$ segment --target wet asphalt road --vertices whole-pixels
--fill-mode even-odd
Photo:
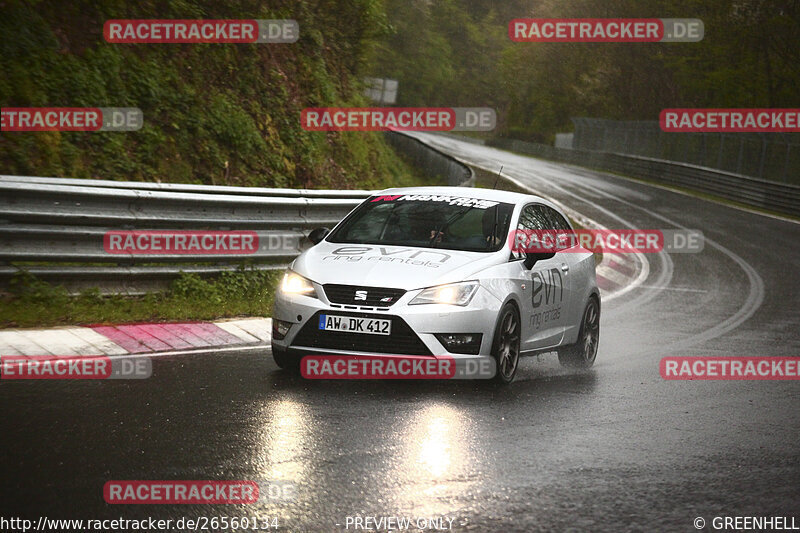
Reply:
[[[700,228],[708,240],[701,254],[650,255],[650,275],[641,287],[604,304],[598,364],[586,374],[561,371],[554,355],[522,360],[516,381],[507,388],[478,383],[310,382],[278,372],[268,354],[245,351],[154,359],[152,379],[139,381],[0,382],[3,494],[1,516],[65,518],[220,516],[277,516],[283,531],[344,531],[347,516],[448,517],[454,531],[694,531],[695,517],[774,515],[794,517],[800,528],[800,387],[797,382],[666,382],[659,377],[658,364],[663,356],[800,356],[799,302],[800,225],[758,215],[587,170],[540,161],[442,137],[428,137],[443,148],[476,164],[506,167],[503,172],[612,228]],[[293,482],[297,494],[289,501],[263,500],[247,506],[111,506],[103,503],[102,484],[112,479],[251,479]]]

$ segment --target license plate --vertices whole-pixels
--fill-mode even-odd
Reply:
[[[380,319],[322,314],[319,318],[319,322],[318,329],[322,330],[381,335],[390,335],[391,331],[391,320],[385,319]]]

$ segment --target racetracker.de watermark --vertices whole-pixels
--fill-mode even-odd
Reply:
[[[306,108],[301,113],[301,128],[310,131],[478,131],[493,131],[496,124],[496,111],[490,108],[402,108],[380,107],[355,107],[351,108]]]
[[[693,108],[662,109],[659,120],[661,130],[665,132],[717,132],[744,133],[749,132],[758,133],[781,132],[785,133],[800,132],[800,108],[749,109]]]
[[[86,379],[96,380],[109,379],[146,379],[152,376],[152,363],[149,358],[143,357],[72,356],[18,356],[0,356],[0,366],[2,380],[41,380]]]
[[[550,253],[563,252],[581,253],[587,250],[606,253],[658,253],[663,251],[670,253],[700,253],[704,247],[704,236],[700,230],[643,230],[635,229],[623,230],[601,229],[578,229],[576,230],[515,230],[510,233],[508,243],[513,252],[524,253]]]
[[[600,43],[620,42],[635,43],[658,42],[698,42],[704,38],[704,25],[701,19],[676,19],[586,18],[520,18],[510,21],[508,28],[508,35],[512,41],[521,42],[563,43],[567,42]]]
[[[415,356],[403,355],[382,355],[378,356],[356,355],[310,355],[302,358],[300,367],[302,376],[307,379],[430,379],[434,380],[457,379],[492,379],[496,372],[496,361],[490,357]]]
[[[263,531],[280,529],[280,522],[277,517],[255,513],[251,515],[240,516],[214,515],[199,515],[168,518],[156,518],[151,516],[132,519],[128,518],[74,519],[53,518],[41,515],[35,520],[17,517],[8,517],[0,516],[0,531],[14,532],[19,531],[25,533],[29,531],[54,532],[81,531],[107,531],[116,533],[124,531],[149,532],[163,531],[168,532],[181,531]]]
[[[105,40],[110,43],[147,44],[205,44],[218,43],[239,44],[262,43],[295,43],[299,38],[299,24],[294,20],[288,19],[278,20],[254,19],[232,20],[177,20],[155,19],[106,20],[103,31]]]
[[[12,132],[77,131],[89,132],[122,131],[137,131],[143,127],[143,114],[140,109],[125,107],[92,108],[59,107],[37,108],[27,108],[5,107],[0,110],[0,130]]]
[[[103,488],[103,497],[107,504],[249,504],[256,503],[259,499],[259,485],[253,481],[217,481],[213,480],[191,481],[148,481],[137,480],[133,481],[107,481]]]
[[[183,254],[202,255],[253,254],[259,250],[261,242],[258,234],[253,231],[214,231],[192,230],[113,230],[105,233],[103,241],[104,249],[108,254],[149,255]],[[271,234],[264,244],[272,249],[297,250],[297,240],[283,238]]]
[[[660,362],[659,369],[661,377],[666,380],[800,380],[800,357],[744,357],[664,357]]]

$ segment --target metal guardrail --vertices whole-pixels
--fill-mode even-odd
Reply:
[[[493,139],[486,144],[543,158],[627,175],[669,185],[674,185],[710,194],[746,205],[800,217],[800,186],[764,180],[690,164],[616,153],[571,149],[556,148],[552,146],[508,139]]]
[[[204,193],[194,193],[117,189],[89,186],[31,184],[19,182],[0,182],[0,219],[15,223],[63,224],[72,225],[106,225],[131,229],[167,228],[174,229],[188,228],[193,229],[268,229],[294,227],[312,227],[337,222],[359,202],[353,199],[266,197],[217,193],[212,186]]]
[[[0,280],[6,281],[22,269],[44,280],[83,286],[95,284],[117,287],[121,284],[170,279],[182,272],[212,274],[242,267],[260,270],[281,269],[299,253],[306,234],[315,227],[334,225],[369,195],[370,191],[348,192],[356,198],[342,198],[340,191],[314,191],[312,198],[301,197],[299,191],[287,190],[285,197],[277,195],[277,189],[269,190],[267,195],[244,189],[231,194],[231,187],[191,186],[192,192],[181,192],[184,186],[170,187],[177,190],[147,190],[149,184],[135,184],[130,188],[118,181],[110,187],[87,180],[65,180],[70,185],[62,185],[58,178],[26,178],[3,176],[0,180]],[[110,254],[104,248],[104,235],[113,230],[252,230],[258,238],[258,247],[253,253],[205,254],[196,253]]]
[[[408,156],[414,165],[424,170],[427,175],[444,177],[450,186],[458,186],[473,187],[475,183],[475,174],[471,167],[465,165],[449,155],[411,136],[392,132],[386,134],[386,139],[397,151],[402,152]]]
[[[735,133],[713,132],[675,133],[662,131],[658,121],[629,121],[582,117],[571,119],[575,127],[574,142],[566,148],[622,154],[689,164],[750,177],[791,184],[800,184],[800,135],[795,133]]]
[[[210,194],[244,195],[249,196],[294,198],[361,199],[369,196],[374,191],[366,190],[333,190],[269,188],[226,186],[212,186],[193,184],[163,183],[62,178],[0,175],[0,184],[7,183],[20,183],[50,185],[63,185],[117,189]]]
[[[324,226],[332,227],[374,191],[309,190],[152,183],[14,176],[0,176],[0,282],[6,281],[22,270],[48,281],[87,286],[98,284],[116,287],[169,280],[181,273],[213,274],[243,267],[260,270],[282,269],[309,243],[305,237],[311,229]],[[104,236],[111,230],[168,230],[253,231],[258,237],[258,248],[252,253],[218,254],[109,254],[104,247]],[[475,178],[470,168],[420,142],[392,132],[389,136],[396,148],[405,152],[427,173],[441,173],[452,183],[461,184]]]

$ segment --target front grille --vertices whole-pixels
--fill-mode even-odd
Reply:
[[[353,313],[343,313],[328,311],[318,311],[303,327],[292,342],[292,346],[300,346],[325,349],[404,355],[433,355],[405,321],[396,316],[381,314]],[[346,332],[318,330],[319,318],[321,314],[336,316],[352,316],[370,318],[391,319],[391,335],[376,335]]]
[[[333,303],[351,305],[379,307],[388,307],[392,305],[404,295],[406,290],[391,288],[367,287],[350,285],[326,284],[323,287],[328,300]]]

